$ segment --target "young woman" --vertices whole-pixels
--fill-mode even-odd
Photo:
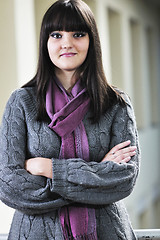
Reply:
[[[7,104],[4,114],[1,128],[0,157],[0,199],[9,206],[16,209],[8,239],[13,240],[52,240],[84,239],[105,240],[131,240],[136,239],[124,206],[121,200],[128,196],[132,191],[135,184],[139,168],[139,153],[138,140],[135,119],[132,107],[127,96],[109,84],[106,79],[103,70],[99,37],[94,17],[88,6],[82,0],[59,0],[50,7],[43,18],[40,37],[39,56],[38,68],[35,77],[22,88],[15,91],[11,96]]]

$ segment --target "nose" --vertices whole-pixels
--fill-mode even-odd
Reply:
[[[73,47],[73,44],[72,37],[68,34],[64,35],[63,37],[62,46],[61,44],[62,48],[67,49],[69,49]]]

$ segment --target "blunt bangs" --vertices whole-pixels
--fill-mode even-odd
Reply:
[[[77,31],[89,33],[90,32],[90,28],[87,24],[81,13],[77,10],[75,6],[74,7],[70,1],[69,3],[62,4],[58,4],[52,9],[50,9],[50,13],[47,20],[45,28],[48,35],[50,34],[54,31],[62,31],[73,32]]]

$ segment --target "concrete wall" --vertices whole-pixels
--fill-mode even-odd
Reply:
[[[30,0],[7,0],[3,1],[0,1],[0,30],[1,34],[0,45],[0,81],[1,85],[0,92],[1,99],[0,104],[0,119],[1,119],[6,103],[12,91],[21,86],[30,79],[32,78],[35,72],[37,55],[37,49],[35,25],[35,18],[34,1]],[[6,206],[0,203],[0,233],[4,233],[8,232],[9,226],[11,222],[12,216],[14,211]]]
[[[0,115],[1,117],[4,109],[4,105],[12,90],[13,89],[17,87],[17,74],[16,69],[17,65],[15,60],[16,56],[16,52],[15,33],[14,16],[13,9],[14,6],[13,1],[8,0],[4,1],[0,1],[0,30],[1,34],[0,47],[0,80],[1,84],[0,93],[1,98],[0,105]]]
[[[133,224],[135,228],[160,228],[160,214],[159,210],[160,200],[160,177],[159,173],[160,167],[160,152],[159,148],[160,132],[160,119],[159,104],[160,76],[159,72],[160,60],[160,50],[159,43],[160,39],[159,30],[159,10],[145,1],[134,1],[130,0],[122,1],[103,0],[97,2],[97,20],[102,41],[103,52],[105,69],[110,81],[128,93],[133,103],[136,115],[142,153],[142,158],[140,175],[137,184],[133,193],[126,201],[127,207],[129,211]],[[101,24],[102,22],[106,24]]]
[[[103,61],[105,70],[108,80],[122,89],[129,94],[134,106],[139,130],[139,134],[142,153],[141,170],[137,184],[134,191],[129,198],[125,200],[134,228],[160,228],[160,176],[159,172],[160,168],[160,118],[159,107],[160,97],[158,93],[160,90],[160,50],[159,44],[160,36],[159,32],[160,28],[159,14],[160,10],[153,5],[153,1],[145,0],[85,0],[94,12],[97,22],[101,39],[103,54]],[[0,94],[1,98],[0,105],[0,119],[7,100],[12,91],[32,78],[35,72],[37,61],[38,42],[40,26],[43,14],[46,10],[54,1],[50,0],[6,0],[0,2],[0,27],[1,33],[0,56],[0,79],[1,83]],[[14,211],[0,203],[0,233],[6,233],[8,232],[13,212]]]

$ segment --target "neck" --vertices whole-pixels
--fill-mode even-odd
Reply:
[[[57,69],[56,72],[56,76],[66,90],[69,92],[71,91],[77,80],[76,75],[74,70],[74,72],[70,71],[64,71]]]

